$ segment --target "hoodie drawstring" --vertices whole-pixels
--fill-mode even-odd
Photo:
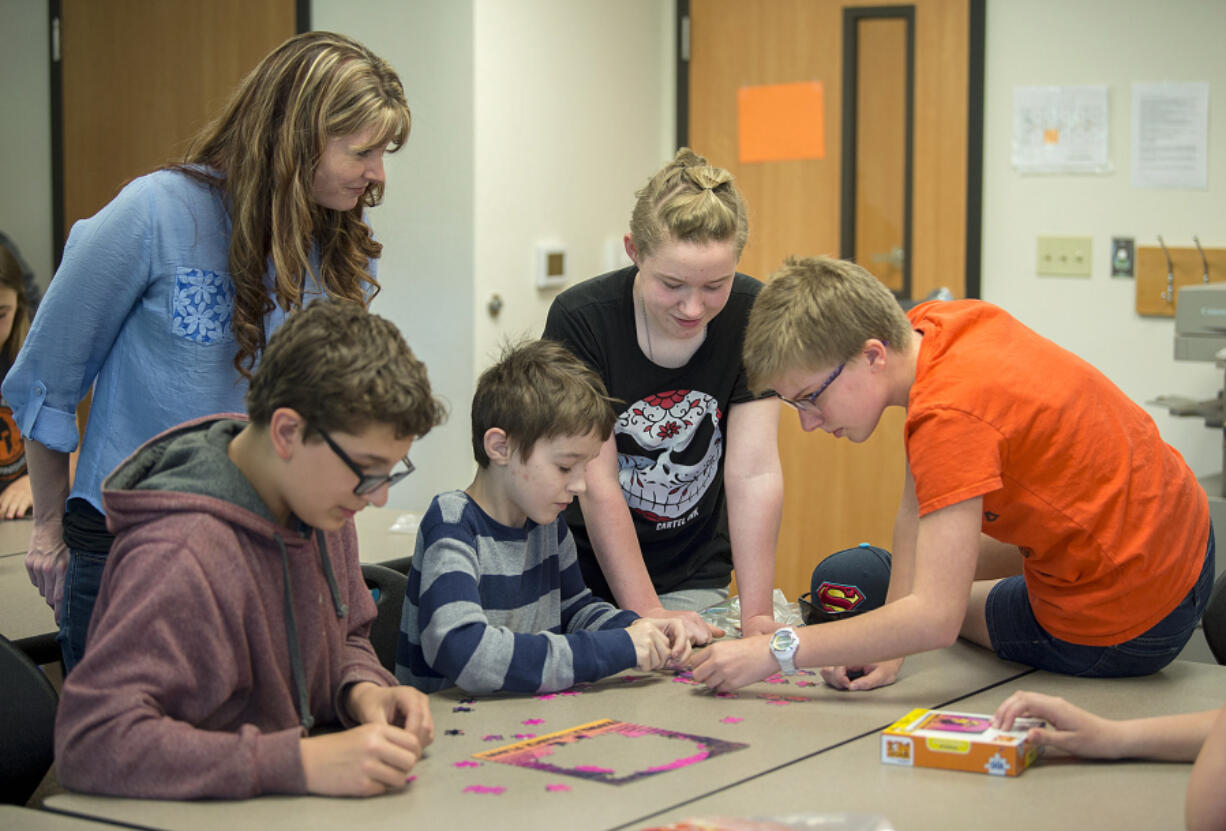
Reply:
[[[347,605],[341,602],[339,590],[328,554],[324,535],[321,530],[316,529],[316,538],[322,566],[332,597],[336,614],[338,619],[344,619],[348,613]]]
[[[279,533],[273,533],[282,557],[284,588],[283,592],[284,612],[292,675],[296,696],[296,704],[302,727],[309,733],[314,724],[314,719],[311,713],[304,669],[293,607],[293,597],[287,551],[283,540]]]
[[[285,620],[297,709],[302,727],[309,733],[315,722],[310,710],[309,697],[293,605],[293,597],[287,551],[283,540],[279,533],[274,532],[274,536],[282,557],[284,589],[283,594]],[[337,618],[344,619],[348,610],[346,605],[342,602],[322,531],[315,529],[317,545],[320,554],[321,564],[329,588]]]

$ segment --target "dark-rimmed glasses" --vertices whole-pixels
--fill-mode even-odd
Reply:
[[[317,430],[335,454],[359,477],[359,481],[352,492],[357,495],[366,495],[380,488],[385,484],[390,487],[414,472],[415,467],[406,454],[403,459],[404,469],[392,472],[385,475],[374,475],[365,473],[323,429],[316,427]]]
[[[816,391],[797,400],[789,399],[776,392],[777,397],[800,412],[821,413],[816,403],[818,398],[842,372],[847,363],[843,362],[831,373]]]

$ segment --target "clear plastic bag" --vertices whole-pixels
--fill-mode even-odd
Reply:
[[[699,611],[700,616],[708,623],[722,629],[731,636],[740,632],[740,605],[739,596],[732,596],[728,600]],[[793,626],[804,626],[797,604],[787,600],[782,590],[774,588],[772,598],[774,619],[784,625]]]

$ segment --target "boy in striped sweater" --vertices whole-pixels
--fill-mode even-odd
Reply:
[[[645,671],[688,660],[691,646],[679,619],[644,619],[593,596],[584,583],[570,532],[560,515],[575,496],[585,491],[585,470],[612,432],[615,415],[601,379],[558,343],[535,340],[511,349],[480,377],[472,405],[472,440],[479,471],[467,490],[442,493],[433,500],[420,525],[406,593],[396,671],[397,679],[429,693],[456,684],[470,693],[554,691],[634,667]]]

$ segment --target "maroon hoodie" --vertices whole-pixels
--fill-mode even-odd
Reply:
[[[353,725],[340,703],[348,685],[365,680],[388,686],[397,683],[375,658],[367,634],[377,610],[361,575],[353,522],[331,534],[279,524],[225,452],[245,422],[214,417],[186,423],[153,439],[120,465],[104,484],[103,499],[111,531],[115,534],[89,631],[86,654],[65,680],[56,722],[56,771],[61,784],[72,790],[124,796],[185,799],[202,797],[245,798],[264,793],[301,793],[306,790],[299,741],[305,734],[298,708],[302,700],[315,723]],[[297,632],[303,683],[296,686],[289,628]],[[290,595],[285,592],[284,569],[290,574]]]

